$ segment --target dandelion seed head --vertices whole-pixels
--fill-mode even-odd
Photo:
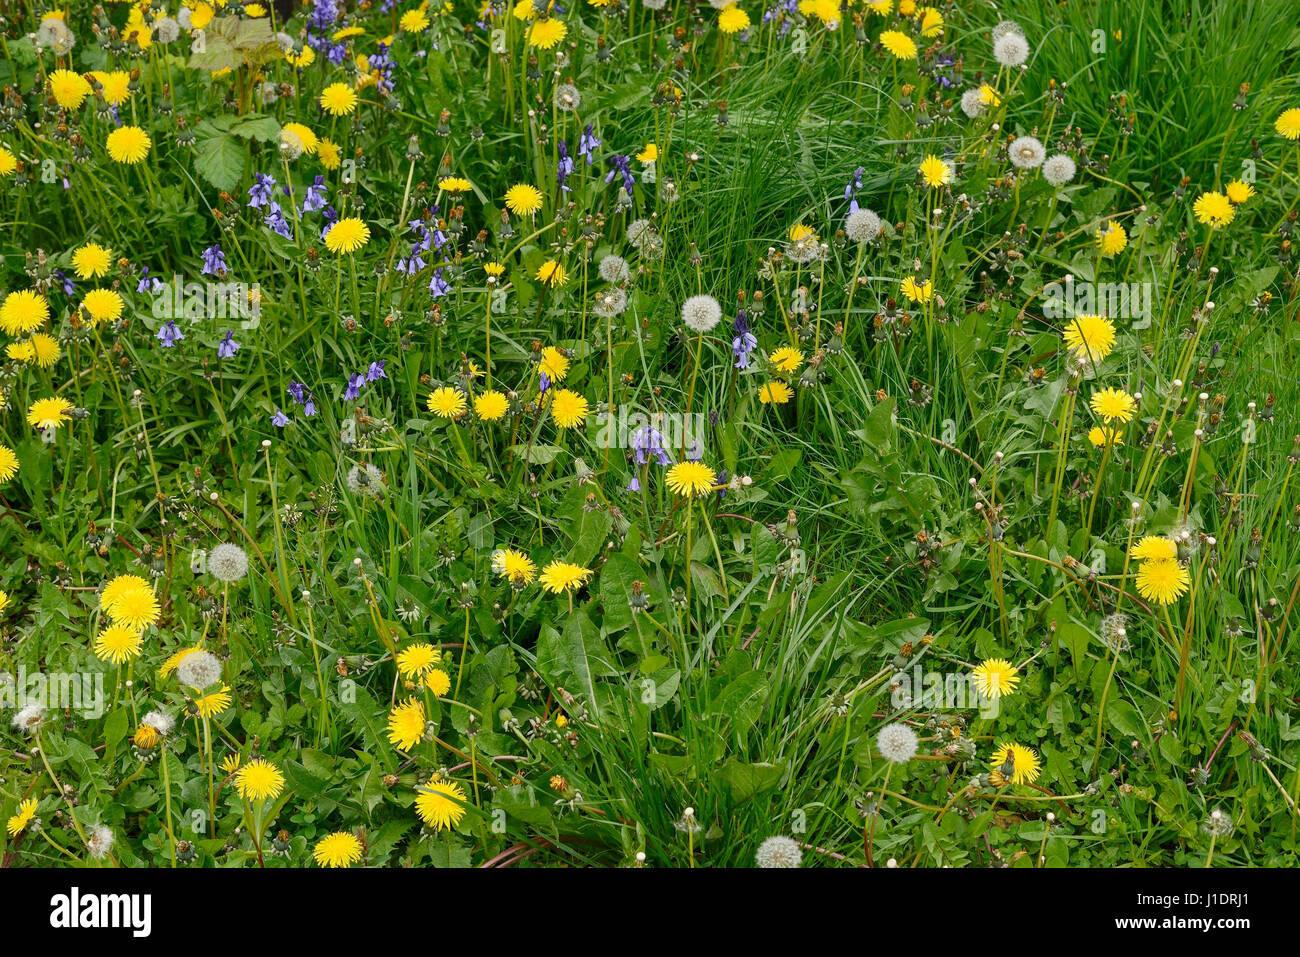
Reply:
[[[883,227],[881,218],[873,211],[864,207],[860,208],[849,214],[845,221],[845,233],[849,240],[858,243],[864,243],[873,241],[878,238]]]
[[[1065,154],[1054,154],[1043,162],[1041,170],[1044,179],[1051,185],[1058,188],[1072,181],[1077,171],[1075,161]]]
[[[203,690],[220,680],[222,673],[221,661],[209,651],[201,650],[188,655],[176,668],[177,677],[184,684],[197,690]]]
[[[705,293],[688,298],[683,305],[681,312],[683,321],[688,328],[699,333],[709,332],[720,322],[722,315],[721,306],[715,298]]]
[[[993,51],[994,57],[1001,66],[1008,67],[1018,67],[1026,61],[1030,52],[1029,44],[1021,33],[1009,32],[997,39],[994,44]]]
[[[905,763],[916,755],[919,743],[917,736],[911,728],[899,721],[885,726],[878,732],[876,742],[878,748],[885,760],[895,763]]]
[[[223,543],[214,547],[208,554],[207,565],[209,571],[220,581],[228,583],[240,580],[248,573],[248,558],[246,552],[239,546],[232,543]]]
[[[787,836],[773,836],[764,840],[758,847],[755,857],[756,863],[759,868],[798,868],[802,860],[802,850],[797,842]]]

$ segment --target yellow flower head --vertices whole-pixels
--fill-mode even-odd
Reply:
[[[1176,601],[1188,590],[1190,579],[1188,571],[1175,559],[1155,559],[1142,562],[1136,577],[1137,590],[1141,596],[1162,605],[1167,605]]]
[[[1143,561],[1154,560],[1171,560],[1177,558],[1177,544],[1170,539],[1160,536],[1147,535],[1142,538],[1130,550],[1130,557]]]
[[[718,25],[720,32],[730,35],[746,29],[751,25],[749,15],[735,2],[729,4],[720,11],[718,17]]]
[[[997,747],[992,755],[990,779],[998,787],[1008,784],[1017,784],[1032,783],[1039,776],[1041,765],[1037,752],[1020,744],[1008,743]]]
[[[913,303],[928,303],[933,298],[933,287],[931,281],[927,279],[919,281],[910,276],[904,279],[900,285],[900,293],[909,301]]]
[[[234,774],[234,782],[241,799],[256,801],[275,798],[281,793],[285,780],[283,774],[275,765],[260,758],[256,758],[247,763]]]
[[[593,575],[591,570],[575,564],[559,561],[552,561],[543,569],[539,580],[544,589],[552,594],[573,591],[579,588]]]
[[[1194,203],[1193,210],[1199,222],[1215,229],[1231,223],[1235,215],[1235,208],[1227,196],[1216,191],[1209,191],[1201,194]]]
[[[319,104],[324,111],[335,117],[346,115],[354,111],[358,103],[358,95],[352,87],[342,82],[334,82],[323,89],[319,97]]]
[[[951,167],[936,155],[929,153],[917,169],[926,184],[935,189],[951,182],[953,178],[953,172]]]
[[[1107,424],[1115,422],[1127,423],[1131,420],[1136,404],[1133,396],[1122,390],[1111,388],[1094,392],[1089,403],[1093,412],[1102,417]]]
[[[717,474],[713,469],[700,462],[684,461],[671,466],[666,473],[665,480],[670,490],[677,494],[687,498],[702,496],[712,491],[717,481]]]
[[[387,725],[389,742],[401,750],[409,752],[423,740],[427,723],[423,703],[414,697],[393,708],[389,715]]]
[[[418,793],[415,803],[417,814],[424,824],[436,831],[455,827],[465,815],[465,793],[458,783],[449,781],[433,780],[426,785],[417,789]]]
[[[1115,447],[1124,445],[1119,429],[1112,428],[1103,428],[1097,425],[1088,432],[1088,440],[1094,447],[1101,448],[1108,444]]]
[[[20,803],[16,813],[8,818],[6,828],[8,834],[11,838],[15,837],[25,829],[35,817],[37,808],[37,801],[32,798],[27,798]]]
[[[92,71],[91,76],[98,82],[103,100],[109,105],[118,106],[125,102],[130,95],[130,72],[121,70],[110,72]]]
[[[108,289],[92,289],[87,292],[82,300],[82,310],[89,318],[93,325],[97,325],[103,322],[115,322],[122,316],[125,305],[121,295],[116,290]]]
[[[581,425],[589,413],[589,407],[587,399],[581,395],[568,389],[563,389],[554,393],[551,399],[551,416],[557,427],[564,429],[573,428]]]
[[[89,243],[75,251],[72,257],[72,263],[74,271],[78,278],[84,280],[101,277],[107,274],[112,262],[112,254],[110,249],[96,243]]]
[[[0,444],[0,483],[7,482],[18,473],[19,467],[18,459],[12,449],[7,446]],[[0,611],[4,606],[0,604]]]
[[[441,652],[428,643],[421,642],[408,646],[396,655],[396,666],[403,677],[418,677],[438,664],[442,659]]]
[[[124,125],[112,131],[106,139],[106,147],[111,158],[118,163],[133,165],[139,163],[148,155],[151,145],[151,139],[142,128],[130,125]]]
[[[335,832],[318,841],[313,851],[313,857],[319,866],[330,868],[346,868],[361,860],[363,855],[363,844],[354,834],[343,832]]]
[[[96,656],[102,660],[118,664],[139,656],[142,649],[142,637],[140,632],[133,628],[119,624],[113,624],[99,633],[92,648]]]
[[[552,287],[561,286],[567,283],[567,274],[563,265],[556,260],[548,260],[539,266],[534,278]]]
[[[1103,255],[1108,257],[1115,256],[1127,246],[1128,240],[1127,233],[1121,225],[1112,221],[1098,230],[1097,239],[1098,245]]]
[[[159,604],[152,590],[148,588],[125,591],[107,609],[108,616],[114,624],[122,625],[138,631],[156,623],[160,614]]]
[[[1113,349],[1116,339],[1114,325],[1106,318],[1096,315],[1081,315],[1067,321],[1063,334],[1066,346],[1077,359],[1097,363],[1107,357]]]
[[[916,59],[918,51],[915,41],[907,34],[897,30],[887,30],[880,33],[879,40],[882,46],[897,59],[904,60],[911,60]]]
[[[70,420],[70,413],[73,407],[71,403],[59,396],[37,400],[30,406],[27,417],[27,421],[32,427],[40,429],[56,429]]]
[[[488,422],[498,421],[503,418],[508,410],[508,398],[502,393],[495,390],[488,390],[474,397],[474,410],[476,415],[480,420]]]
[[[570,367],[570,361],[563,351],[553,346],[547,346],[542,351],[539,366],[539,372],[553,382],[560,382],[564,380]]]
[[[321,142],[317,134],[304,124],[297,122],[288,122],[282,127],[282,131],[286,131],[296,136],[302,146],[303,152],[309,155],[317,154]]]
[[[1289,108],[1279,115],[1275,123],[1275,129],[1278,134],[1290,140],[1300,139],[1300,108]]]
[[[545,19],[536,20],[529,29],[528,36],[529,45],[541,49],[548,50],[554,47],[567,36],[568,28],[564,21],[549,17]]]
[[[788,403],[793,396],[793,389],[785,382],[777,380],[761,385],[759,392],[759,399],[762,404],[769,404],[782,405]]]
[[[973,670],[973,676],[980,694],[986,699],[996,699],[1004,695],[1010,695],[1014,693],[1020,680],[1018,668],[1004,659],[986,659]]]
[[[430,21],[422,9],[416,8],[403,13],[399,21],[399,28],[402,32],[411,33],[421,32],[429,27]]]
[[[0,308],[0,330],[11,336],[25,334],[42,327],[49,318],[50,312],[48,303],[42,294],[31,290],[20,290],[8,294]]]
[[[51,73],[48,78],[50,92],[59,106],[68,110],[76,110],[92,92],[91,86],[82,75],[66,69],[60,69]]]
[[[471,184],[468,180],[461,177],[450,176],[440,179],[438,185],[440,190],[452,194],[457,194],[466,192],[471,189]]]
[[[508,189],[505,195],[505,202],[509,211],[517,215],[531,215],[537,212],[542,206],[542,194],[536,187],[529,184],[516,184]]]
[[[370,238],[370,228],[358,217],[347,217],[337,220],[324,237],[324,243],[329,251],[336,254],[351,254],[366,245]]]
[[[1225,193],[1230,202],[1236,205],[1242,205],[1255,195],[1255,190],[1253,186],[1240,179],[1236,179],[1227,184],[1225,188]]]
[[[796,371],[802,363],[804,357],[799,350],[791,347],[781,347],[771,353],[768,358],[769,363],[777,370],[788,375]]]
[[[536,566],[529,556],[518,550],[512,548],[498,549],[492,557],[492,569],[498,576],[506,578],[516,587],[521,587],[532,582],[536,576]]]
[[[434,667],[423,676],[423,682],[428,691],[436,697],[442,697],[447,694],[451,686],[450,676],[446,671]]]
[[[427,407],[429,411],[442,418],[453,419],[457,418],[466,411],[467,405],[464,393],[457,389],[444,386],[434,390],[429,396],[427,402]]]

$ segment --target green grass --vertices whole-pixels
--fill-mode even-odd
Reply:
[[[34,797],[43,829],[4,839],[6,865],[156,865],[218,866],[305,865],[325,834],[360,834],[368,865],[621,866],[752,866],[759,841],[783,833],[804,844],[804,866],[1236,866],[1296,863],[1295,608],[1300,568],[1294,484],[1296,267],[1287,221],[1300,196],[1300,152],[1272,128],[1282,110],[1297,106],[1295,20],[1287,2],[944,5],[944,48],[964,73],[950,90],[875,45],[880,30],[911,26],[863,10],[865,47],[848,21],[832,32],[796,13],[722,41],[709,6],[650,12],[572,4],[565,65],[537,50],[541,80],[529,80],[521,22],[508,15],[506,64],[463,4],[434,22],[437,50],[405,33],[395,40],[392,100],[367,87],[352,117],[322,117],[314,97],[350,72],[320,60],[297,76],[276,56],[261,69],[289,89],[268,102],[245,66],[217,78],[189,60],[187,40],[141,53],[102,49],[78,10],[71,58],[32,50],[33,16],[7,26],[3,80],[24,91],[0,124],[0,140],[23,165],[0,181],[5,292],[42,284],[88,241],[111,246],[127,313],[90,331],[72,315],[89,282],[48,290],[61,356],[50,368],[6,362],[0,443],[17,454],[18,474],[1,486],[0,669],[103,675],[107,710],[94,718],[51,708],[38,738],[0,727],[0,814]],[[686,504],[667,489],[659,466],[635,471],[626,450],[600,447],[595,411],[612,396],[617,406],[707,415],[703,462],[753,483]],[[1149,283],[1154,295],[1149,325],[1118,318],[1115,350],[1083,379],[1070,374],[1059,321],[1044,315],[1043,285],[1068,273],[1084,281]],[[199,280],[203,248],[223,248],[234,280],[259,283],[264,301],[256,329],[205,317],[164,350],[139,274]],[[78,71],[139,67],[139,88],[118,112],[153,138],[143,164],[114,164],[102,145],[113,121],[91,102],[62,116],[34,90],[68,61]],[[369,224],[370,243],[349,258],[325,250],[318,212],[287,241],[244,205],[256,171],[304,189],[322,172],[333,208]],[[100,584],[125,573],[150,576],[163,609],[128,670],[96,658]],[[1022,681],[992,718],[969,706],[896,706],[895,674],[963,675],[989,657],[1015,662]],[[1166,611],[1138,595],[1128,543],[1182,527],[1190,590]],[[443,247],[415,277],[386,268],[410,249],[405,222],[448,200],[435,185],[449,171],[474,183]],[[175,651],[201,643],[218,654],[234,701],[207,723],[191,714],[194,693],[157,670]],[[592,580],[571,596],[511,588],[491,567],[501,547],[589,567]],[[518,396],[504,422],[439,419],[424,404],[435,387],[486,388],[467,363]],[[569,350],[564,382],[593,408],[584,427],[561,431],[536,404],[540,348]],[[1059,194],[1033,171],[1016,183],[1003,146],[1026,133],[1073,154],[1080,172]],[[1087,398],[1108,386],[1143,395],[1101,475]],[[276,157],[280,125],[297,120],[340,145],[356,171]],[[231,754],[274,762],[286,784],[265,806],[243,801],[217,761]],[[440,647],[451,688],[440,697],[402,684],[392,653],[421,641]],[[460,786],[464,813],[453,829],[424,828],[412,803],[433,774]],[[1197,222],[1192,201],[1253,170],[1254,196],[1218,231]],[[592,311],[601,257],[629,258],[628,310],[607,323]],[[859,201],[889,223],[863,254],[843,237],[845,183],[862,167]],[[795,337],[804,357],[787,406],[762,405],[758,387],[780,376],[763,358]],[[1032,784],[990,781],[994,748],[1010,741],[1035,749],[1043,768]],[[1003,16],[1021,23],[1032,51],[1025,71],[997,69],[988,33]],[[385,731],[391,707],[413,695],[427,707],[428,740],[400,750]],[[45,440],[24,421],[31,402],[57,393],[86,411]],[[223,589],[200,559],[223,540],[249,551],[249,576]],[[724,323],[699,340],[681,325],[681,302],[702,292],[722,302]],[[890,767],[875,744],[881,727],[900,720],[922,738],[916,759]],[[500,231],[505,189],[521,181],[542,187],[544,209]],[[816,229],[828,253],[807,266],[773,257],[798,222]],[[741,296],[759,343],[747,374],[734,369],[731,323]],[[142,749],[129,740],[152,708],[178,718],[164,745]],[[930,153],[960,162],[949,190],[920,187],[915,168]],[[629,221],[653,214],[664,255],[640,256],[625,237]],[[606,157],[632,155],[635,210],[620,209]],[[1002,103],[972,120],[956,105],[963,89],[992,83]],[[908,276],[933,279],[938,300],[890,312]],[[379,498],[349,490],[348,471],[367,462],[384,474]],[[370,54],[395,24],[369,12],[353,52]],[[506,265],[507,307],[492,314],[483,263]],[[1126,250],[1101,259],[1094,235],[1112,219],[1129,232]],[[1129,649],[1117,657],[1102,639],[1104,618],[1125,613]],[[574,115],[552,109],[554,84],[572,77],[583,98]],[[88,858],[83,839],[99,823],[116,834],[110,858]],[[577,161],[566,195],[554,188],[558,137]],[[347,379],[380,359],[387,375],[347,400]],[[935,200],[970,207],[947,228],[925,227]],[[545,290],[534,274],[548,258],[566,265],[568,284]],[[587,123],[604,141],[589,169],[576,152]],[[285,391],[305,382],[320,411],[308,419]],[[1211,837],[1202,826],[1216,806],[1233,821],[1232,834]],[[636,153],[657,143],[656,183],[643,181]],[[432,301],[426,286],[439,265],[451,291]],[[219,361],[216,346],[229,327],[242,348]],[[199,146],[177,143],[182,116]],[[800,285],[810,309],[791,314]]]

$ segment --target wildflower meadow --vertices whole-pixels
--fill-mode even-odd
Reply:
[[[1292,0],[1076,2],[962,0],[15,0],[0,4],[0,850],[3,868],[1230,868],[1300,864],[1300,386],[1300,33]]]

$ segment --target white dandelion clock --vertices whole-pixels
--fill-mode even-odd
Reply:
[[[798,868],[802,860],[802,851],[798,843],[789,837],[781,836],[773,836],[766,839],[760,844],[755,856],[757,867],[762,868]]]
[[[878,749],[885,760],[894,763],[905,763],[916,755],[918,747],[918,738],[914,731],[905,724],[895,722],[885,726],[878,732],[876,741]]]
[[[688,298],[682,307],[682,320],[688,328],[698,333],[705,333],[710,331],[720,323],[722,315],[721,306],[715,298],[705,293]]]

